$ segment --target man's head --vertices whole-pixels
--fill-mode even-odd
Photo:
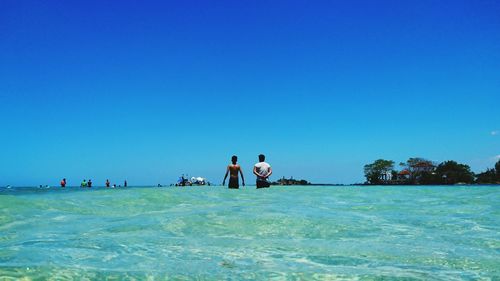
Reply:
[[[235,164],[236,164],[238,158],[236,157],[238,156],[233,155],[231,159],[232,163]]]
[[[259,157],[259,162],[264,162],[265,160],[265,155],[261,154],[257,157]]]

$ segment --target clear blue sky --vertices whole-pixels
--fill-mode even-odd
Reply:
[[[119,185],[125,177],[132,184],[173,183],[181,173],[208,177],[212,182],[220,182],[232,154],[238,155],[249,182],[255,181],[250,171],[260,152],[266,154],[275,171],[274,178],[293,176],[317,182],[350,183],[363,181],[363,165],[379,158],[404,161],[410,157],[423,157],[436,161],[453,159],[468,164],[477,172],[492,166],[500,154],[500,4],[495,1],[261,1],[27,1],[5,0],[0,2],[0,185],[56,185],[63,176],[72,185],[90,177],[99,185],[107,178]]]

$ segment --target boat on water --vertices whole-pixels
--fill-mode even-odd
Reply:
[[[201,186],[206,185],[210,186],[210,184],[207,180],[206,178],[200,177],[191,177],[191,179],[189,179],[183,175],[176,181],[178,182],[174,185],[177,186]]]
[[[192,177],[191,180],[192,185],[207,185],[208,183],[206,179],[202,177]]]

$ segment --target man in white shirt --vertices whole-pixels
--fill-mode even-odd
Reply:
[[[259,162],[254,165],[253,173],[257,176],[256,184],[257,188],[266,188],[270,186],[269,182],[268,181],[268,177],[272,174],[272,170],[270,165],[269,164],[265,162],[265,157],[262,153],[259,156]]]

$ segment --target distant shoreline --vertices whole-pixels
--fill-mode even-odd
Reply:
[[[85,190],[100,189],[107,190],[120,189],[118,190],[133,188],[154,188],[158,189],[173,188],[186,188],[190,187],[194,188],[199,187],[217,187],[215,188],[222,187],[227,188],[227,186],[218,185],[204,186],[171,186],[167,185],[159,187],[155,185],[133,185],[135,186],[121,187],[114,187],[116,188],[101,186],[94,186],[90,188],[87,187],[83,188],[80,186],[69,186],[65,187],[55,186],[45,186],[41,187],[37,186],[0,186],[1,191],[2,190],[29,189],[48,190],[53,190],[57,189],[62,190]],[[399,186],[404,187],[417,186],[421,187],[430,186],[500,186],[500,183],[493,183],[483,184],[479,183],[465,184],[366,184],[362,183],[356,184],[343,184],[317,183],[311,183],[304,185],[281,185],[283,184],[273,185],[272,183],[271,187],[291,187],[295,186],[306,187],[344,187],[355,186],[359,187],[380,186]],[[244,189],[246,187],[255,187],[255,185],[247,185],[244,187],[240,187],[240,189]]]

